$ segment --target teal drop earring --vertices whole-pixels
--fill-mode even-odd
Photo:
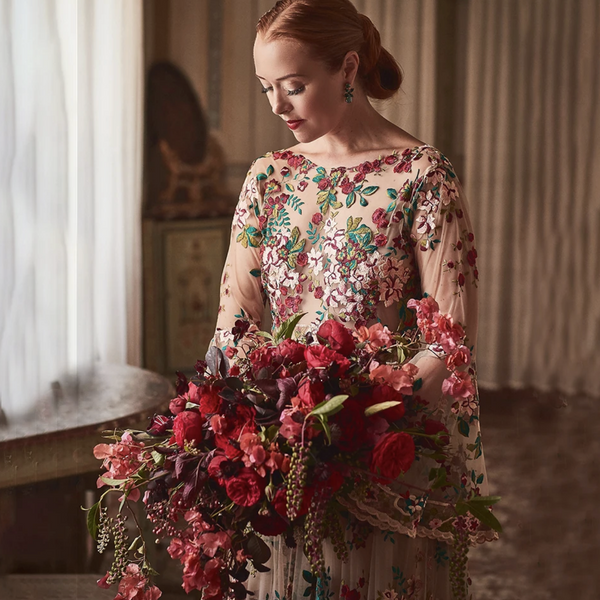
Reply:
[[[353,96],[354,88],[352,88],[350,83],[346,81],[345,87],[345,91],[344,95],[346,104],[347,103],[351,103],[353,99]]]

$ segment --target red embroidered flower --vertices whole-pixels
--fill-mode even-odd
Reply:
[[[253,506],[260,500],[263,494],[265,485],[264,481],[252,468],[244,467],[238,471],[237,475],[227,480],[226,485],[226,492],[230,499],[236,504],[243,506]]]
[[[387,236],[384,234],[378,234],[374,239],[374,243],[377,247],[381,247],[386,245],[387,241]]]
[[[176,416],[173,423],[173,430],[178,447],[183,447],[185,442],[197,444],[203,439],[203,434],[202,427],[204,423],[203,417],[198,413],[194,411],[183,411]]]
[[[308,262],[308,258],[306,253],[304,252],[300,252],[297,257],[297,265],[300,266],[305,266]]]
[[[322,222],[323,216],[320,212],[314,213],[311,220],[313,224],[317,225]]]
[[[339,322],[333,319],[328,319],[322,323],[317,332],[318,337],[323,338],[333,351],[334,350],[345,356],[349,356],[355,349],[355,341],[349,329]]]
[[[413,462],[415,457],[415,447],[413,439],[409,434],[402,432],[392,432],[384,435],[377,443],[372,453],[370,469],[372,473],[380,475],[388,481],[396,479],[401,473],[405,473],[409,469]]]
[[[475,248],[472,248],[467,254],[467,260],[470,266],[472,267],[476,265],[477,252]]]
[[[356,185],[347,178],[344,178],[341,183],[341,188],[343,193],[347,195],[353,192],[355,186]]]

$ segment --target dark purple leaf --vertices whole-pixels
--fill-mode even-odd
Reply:
[[[147,432],[153,435],[161,435],[165,434],[168,430],[172,428],[173,418],[163,415],[155,414],[151,419]]]
[[[177,395],[182,395],[188,392],[188,380],[185,374],[179,371],[176,371],[177,377],[176,387],[176,391]]]

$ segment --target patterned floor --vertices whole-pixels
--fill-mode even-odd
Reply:
[[[600,403],[588,398],[564,399],[524,392],[514,393],[482,393],[482,425],[485,454],[493,494],[501,495],[503,499],[496,512],[504,527],[505,532],[500,541],[472,550],[471,567],[473,600],[598,600],[600,596],[600,520],[597,507],[600,494]]]

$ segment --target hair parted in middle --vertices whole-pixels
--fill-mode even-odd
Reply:
[[[378,99],[390,98],[397,92],[401,85],[403,77],[401,69],[394,57],[382,47],[379,32],[367,16],[359,13],[350,0],[280,0],[259,19],[256,29],[266,40],[285,39],[294,40],[307,46],[314,57],[323,61],[334,71],[341,68],[346,53],[353,50],[357,52],[360,60],[358,77],[367,96]]]

